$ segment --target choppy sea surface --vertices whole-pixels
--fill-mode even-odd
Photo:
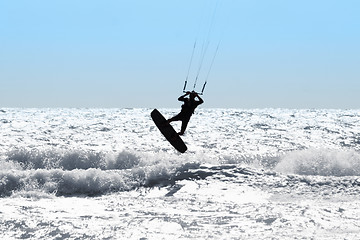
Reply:
[[[151,109],[24,109],[2,108],[0,114],[0,230],[3,239],[248,239],[359,239],[360,233],[360,110],[222,109],[198,109],[189,124],[186,134],[182,137],[189,150],[184,154],[177,153],[156,128],[150,117]],[[180,109],[159,109],[167,119],[175,114]],[[180,122],[173,122],[174,128],[180,130]]]

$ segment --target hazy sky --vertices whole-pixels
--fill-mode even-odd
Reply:
[[[0,0],[0,107],[179,107],[178,97],[181,93],[187,75],[194,44],[196,44],[189,76],[189,89],[191,90],[200,67],[197,89],[200,90],[205,80],[218,44],[219,48],[204,93],[205,107],[262,108],[266,107],[305,108],[360,108],[360,1],[336,0],[152,0],[10,0]],[[202,62],[202,52],[206,53]]]

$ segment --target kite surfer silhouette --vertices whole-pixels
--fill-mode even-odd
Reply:
[[[199,95],[199,94],[194,91],[190,92],[191,91],[187,91],[186,93],[178,98],[178,101],[180,101],[184,102],[182,106],[181,105],[181,109],[180,113],[173,117],[167,120],[168,124],[174,121],[182,121],[181,131],[177,134],[182,135],[184,134],[189,121],[197,106],[198,106],[204,102],[202,98]],[[185,97],[188,96],[189,94],[189,97]],[[198,100],[194,99],[197,98]]]

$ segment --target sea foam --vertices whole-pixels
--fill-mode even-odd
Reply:
[[[284,173],[290,173],[302,175],[309,175],[332,176],[360,176],[360,155],[357,151],[349,149],[347,150],[321,149],[307,149],[305,150],[301,150],[288,153],[282,158],[275,168],[275,170]]]

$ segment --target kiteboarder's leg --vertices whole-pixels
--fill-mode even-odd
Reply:
[[[167,123],[170,123],[174,121],[178,121],[182,120],[183,117],[182,116],[180,112],[179,114],[167,120]]]
[[[190,117],[186,117],[188,118],[184,118],[182,121],[181,131],[177,134],[182,135],[184,134],[187,127],[188,123],[190,119]]]

